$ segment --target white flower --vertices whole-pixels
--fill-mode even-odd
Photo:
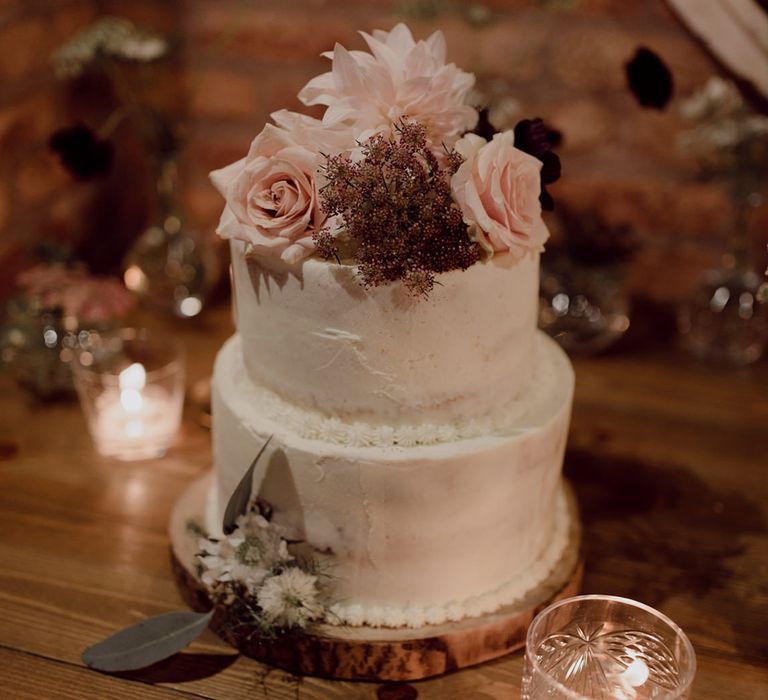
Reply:
[[[313,79],[298,94],[305,105],[328,105],[322,121],[327,125],[344,124],[352,127],[358,140],[363,141],[377,133],[389,134],[393,126],[405,117],[421,122],[427,127],[429,140],[436,147],[451,146],[462,133],[475,127],[478,116],[476,110],[467,104],[467,97],[475,82],[474,76],[461,70],[451,63],[445,64],[446,46],[444,35],[439,30],[425,40],[415,42],[409,29],[401,22],[389,32],[375,30],[372,35],[361,33],[372,52],[348,51],[339,44],[326,57],[332,58],[332,70]]]
[[[305,627],[308,622],[323,617],[323,608],[318,598],[317,578],[296,567],[289,567],[279,574],[266,579],[257,594],[257,602],[262,611],[267,622],[285,627]]]
[[[262,562],[271,567],[278,563],[293,559],[287,549],[286,534],[283,529],[269,522],[261,515],[254,513],[249,513],[238,518],[236,522],[237,530],[246,541],[257,542]]]
[[[238,582],[244,585],[252,592],[262,583],[276,564],[291,561],[286,542],[281,536],[279,529],[265,520],[261,515],[250,513],[237,519],[235,531],[219,540],[202,540],[198,556],[198,560],[202,568],[201,578],[205,584],[211,587],[218,583]]]
[[[235,582],[244,584],[251,590],[255,589],[269,573],[268,569],[259,563],[256,548],[242,538],[229,536],[217,542],[211,541],[206,541],[198,555],[198,559],[203,569],[201,577],[203,582],[208,586],[212,587],[219,583]]]

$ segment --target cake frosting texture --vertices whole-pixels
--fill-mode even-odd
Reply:
[[[238,331],[219,352],[213,378],[214,446],[217,492],[213,505],[212,526],[265,438],[273,437],[254,474],[253,493],[272,505],[275,522],[309,545],[333,573],[333,620],[350,625],[420,626],[490,612],[521,597],[547,576],[564,549],[568,528],[560,477],[573,389],[572,367],[561,349],[533,326],[537,259],[505,260],[446,275],[428,302],[400,297],[398,285],[370,291],[357,287],[347,267],[325,263],[305,263],[302,270],[265,268],[263,260],[250,260],[236,243],[233,249]]]
[[[553,201],[544,187],[559,179],[560,163],[542,119],[525,119],[488,139],[473,132],[481,114],[470,103],[475,78],[448,61],[446,39],[439,31],[420,41],[400,23],[388,31],[361,32],[369,52],[333,47],[330,70],[312,79],[298,95],[305,105],[325,106],[322,119],[286,110],[275,112],[241,159],[210,174],[226,204],[216,233],[231,243],[236,332],[217,355],[212,385],[215,486],[208,500],[210,539],[202,557],[214,589],[248,601],[260,624],[293,629],[312,622],[353,626],[418,628],[485,614],[548,589],[569,564],[575,538],[561,476],[574,384],[571,363],[556,343],[537,330],[540,252],[549,235],[542,213]],[[259,537],[262,530],[280,539],[282,553],[272,555]],[[250,509],[233,524],[231,514],[247,508],[245,473],[252,476]],[[225,538],[216,539],[223,513],[234,492]]]
[[[529,378],[533,367],[533,343],[538,301],[538,254],[531,253],[519,259],[510,254],[497,255],[485,263],[441,275],[428,300],[411,296],[400,283],[367,290],[361,287],[354,267],[311,259],[295,267],[260,256],[244,254],[245,245],[234,240],[232,250],[238,331],[243,339],[245,365],[253,382],[270,390],[290,404],[352,421],[390,425],[443,421],[486,413],[494,406],[517,395]]]

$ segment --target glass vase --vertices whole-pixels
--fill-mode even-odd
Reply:
[[[729,252],[723,256],[721,267],[706,272],[690,299],[679,305],[677,311],[677,324],[680,345],[697,358],[724,365],[743,366],[753,363],[763,355],[768,341],[768,309],[760,301],[760,288],[765,278],[756,273],[751,254],[750,221],[753,210],[762,204],[762,196],[753,189],[753,181],[733,183],[734,220]]]
[[[744,366],[756,361],[763,355],[768,341],[768,308],[758,302],[758,291],[763,280],[755,271],[741,261],[734,261],[732,256],[727,256],[725,265],[719,269],[708,271],[692,297],[677,307],[677,324],[681,346],[697,358],[731,366]]]
[[[541,269],[539,321],[540,328],[549,334],[569,353],[588,355],[604,351],[619,339],[629,328],[629,300],[623,286],[623,267],[619,265],[604,265],[584,264],[563,256],[550,262],[546,260]]]
[[[125,258],[123,279],[127,287],[138,295],[143,303],[183,318],[193,317],[200,313],[217,276],[217,262],[212,250],[201,238],[186,225],[176,197],[176,166],[174,161],[167,161],[161,167],[158,182],[158,214],[155,222],[146,229],[135,242]]]
[[[77,391],[95,447],[100,454],[124,461],[142,460],[162,456],[173,441],[181,421],[185,384],[183,347],[174,337],[141,329],[122,329],[106,333],[93,333],[87,346],[79,350],[72,366]]]

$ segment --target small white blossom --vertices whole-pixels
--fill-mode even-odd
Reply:
[[[208,586],[212,587],[218,583],[234,582],[241,583],[253,590],[262,582],[269,572],[264,566],[256,563],[248,544],[242,537],[227,537],[217,542],[205,540],[197,557],[203,568],[201,579]]]
[[[287,549],[287,542],[281,537],[280,530],[260,515],[252,513],[237,518],[235,531],[219,540],[202,540],[198,560],[202,567],[201,578],[206,585],[213,586],[217,583],[237,582],[244,584],[252,593],[263,582],[275,565],[293,560]]]
[[[289,567],[279,574],[266,579],[257,594],[257,603],[262,610],[267,623],[290,627],[305,627],[308,622],[322,618],[323,608],[319,600],[317,578],[296,567]]]

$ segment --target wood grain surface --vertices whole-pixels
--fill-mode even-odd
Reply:
[[[184,425],[173,448],[163,459],[125,464],[95,454],[77,403],[36,403],[5,375],[0,385],[0,698],[45,700],[63,698],[176,698],[314,700],[337,698],[391,700],[435,699],[496,700],[519,697],[522,653],[434,679],[406,684],[357,683],[298,677],[240,656],[208,631],[184,653],[144,671],[109,677],[84,668],[79,656],[85,647],[143,617],[183,607],[169,566],[167,526],[172,506],[187,484],[210,467],[210,438],[195,404],[187,404]],[[737,370],[716,369],[693,362],[665,342],[635,343],[602,357],[576,361],[576,398],[565,470],[580,501],[586,566],[583,591],[629,596],[658,608],[674,619],[692,638],[699,664],[693,697],[697,699],[768,699],[768,364]],[[209,374],[215,352],[231,330],[229,310],[219,307],[188,323],[139,314],[137,324],[160,327],[183,338],[188,350],[188,389]]]

